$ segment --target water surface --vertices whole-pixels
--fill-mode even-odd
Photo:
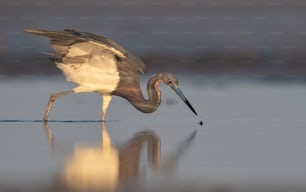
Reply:
[[[252,191],[270,189],[284,190],[289,189],[305,189],[306,169],[306,143],[305,139],[306,107],[306,90],[304,84],[291,84],[259,83],[247,81],[205,81],[201,76],[179,77],[181,88],[200,115],[196,118],[176,95],[164,86],[160,86],[162,93],[162,104],[154,114],[143,114],[134,109],[126,100],[117,97],[113,99],[107,114],[107,121],[103,127],[97,120],[99,118],[101,101],[97,94],[79,94],[62,97],[56,102],[50,116],[51,121],[47,125],[40,121],[50,93],[61,91],[73,88],[72,84],[66,83],[62,77],[51,76],[44,78],[35,78],[1,79],[0,128],[0,190],[35,191],[56,191],[82,189],[99,189],[103,188],[107,191],[114,189],[125,191],[174,191],[185,190],[197,191],[222,189],[226,191],[247,189]],[[198,124],[199,120],[204,120],[204,127]],[[101,179],[95,180],[96,175]]]

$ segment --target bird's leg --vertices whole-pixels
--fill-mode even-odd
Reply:
[[[101,119],[99,120],[104,121],[105,121],[105,115],[110,102],[112,98],[112,96],[110,95],[102,95],[103,99],[102,106]]]
[[[102,142],[102,148],[110,148],[110,149],[112,148],[112,144],[111,139],[105,125],[105,122],[101,121],[101,125],[102,137],[101,136]]]
[[[44,121],[48,121],[48,117],[50,112],[53,105],[53,104],[58,97],[73,93],[75,92],[72,90],[67,90],[69,91],[65,91],[53,94],[50,96],[47,107],[46,106],[45,113],[43,119]]]
[[[53,150],[54,142],[54,140],[52,132],[50,128],[49,129],[48,121],[45,121],[44,124],[45,131],[49,144],[49,145],[51,149],[52,150]]]

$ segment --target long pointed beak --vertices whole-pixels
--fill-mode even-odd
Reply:
[[[169,87],[176,92],[176,93],[184,102],[190,109],[195,115],[198,115],[194,108],[193,107],[184,95],[183,93],[177,85],[173,85]]]

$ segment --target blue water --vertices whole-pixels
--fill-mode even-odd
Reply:
[[[305,125],[306,121],[306,90],[304,84],[283,84],[243,81],[222,80],[218,81],[203,79],[200,75],[189,78],[180,76],[180,87],[198,112],[199,117],[194,116],[179,98],[164,86],[160,86],[162,93],[162,104],[154,114],[143,114],[137,111],[124,99],[114,97],[107,114],[105,126],[111,140],[113,148],[120,152],[121,171],[129,168],[134,171],[121,173],[120,181],[115,187],[124,191],[134,190],[152,191],[159,190],[163,191],[183,189],[196,190],[221,188],[225,190],[244,189],[264,189],[272,187],[274,189],[305,189],[306,171],[305,167],[306,157]],[[41,120],[50,93],[73,88],[72,84],[66,82],[62,77],[51,76],[43,78],[25,77],[14,79],[2,78],[0,86],[1,93],[0,114],[0,190],[43,191],[66,190],[71,187],[63,177],[63,172],[69,161],[81,146],[100,150],[102,139],[99,118],[101,101],[99,96],[94,94],[79,94],[62,97],[56,102],[50,116],[50,123],[46,126]],[[136,155],[135,149],[140,149],[140,156]],[[201,119],[204,123],[203,127],[198,124]],[[131,144],[142,139],[143,143]],[[151,151],[155,161],[150,160]],[[136,162],[137,166],[130,162]]]

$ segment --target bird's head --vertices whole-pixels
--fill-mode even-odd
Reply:
[[[161,77],[161,80],[177,94],[184,102],[190,109],[195,115],[197,115],[196,111],[184,95],[182,91],[180,90],[178,81],[174,75],[166,72],[162,72],[164,73],[160,73]]]

